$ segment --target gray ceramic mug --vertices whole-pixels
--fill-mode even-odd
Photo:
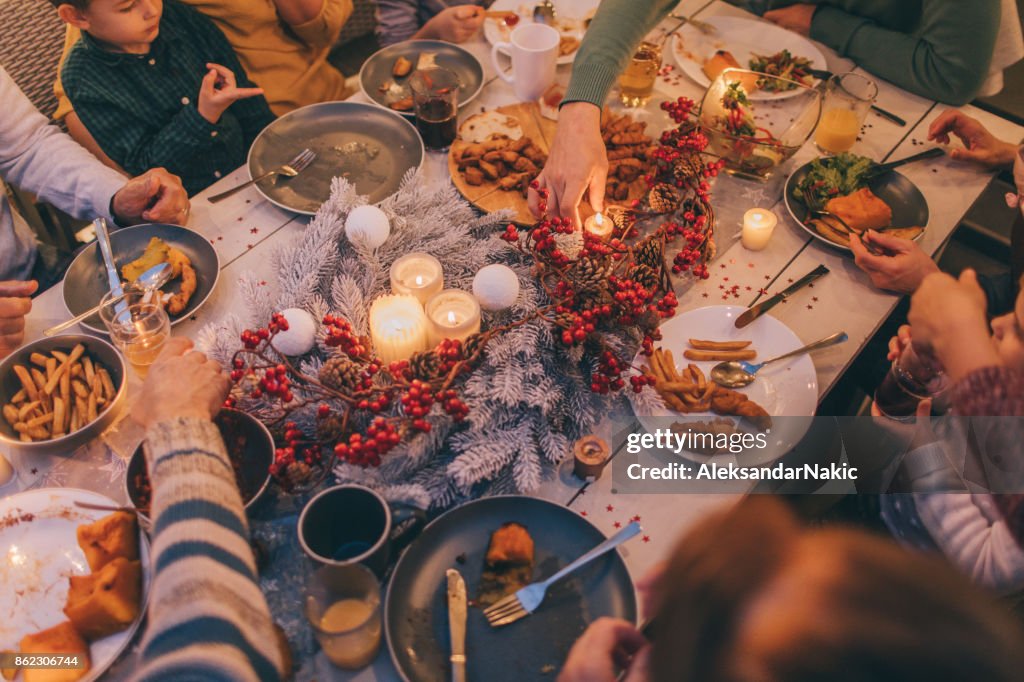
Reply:
[[[322,565],[340,565],[363,564],[380,576],[385,574],[394,546],[421,528],[425,521],[425,513],[420,509],[407,505],[388,502],[374,490],[360,485],[344,484],[324,490],[310,500],[301,513],[298,522],[298,539],[303,550],[314,563]]]

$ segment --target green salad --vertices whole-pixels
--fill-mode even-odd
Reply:
[[[808,187],[816,197],[821,206],[834,197],[851,194],[866,185],[866,176],[875,163],[869,158],[845,152],[831,157],[818,158],[810,164],[807,174],[796,185],[793,190],[794,198],[802,202],[804,201],[803,190]]]

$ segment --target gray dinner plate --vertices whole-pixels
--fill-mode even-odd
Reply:
[[[535,542],[534,580],[546,578],[607,539],[603,533],[577,512],[565,506],[528,496],[499,496],[480,499],[455,508],[434,520],[401,556],[392,575],[384,608],[384,624],[391,658],[405,682],[446,682],[451,679],[449,634],[446,592],[446,570],[454,567],[463,575],[469,600],[476,598],[490,534],[506,522],[516,522],[525,526]],[[467,679],[494,682],[551,679],[562,666],[570,648],[591,622],[605,615],[635,622],[638,612],[632,579],[618,551],[612,551],[552,586],[542,604],[529,617],[497,629],[489,626],[480,607],[470,606],[466,625]]]
[[[288,162],[306,147],[317,153],[316,159],[296,177],[272,176],[256,184],[258,191],[270,202],[284,209],[312,216],[329,197],[333,178],[344,177],[354,184],[359,195],[368,195],[369,203],[377,203],[397,190],[406,171],[420,166],[424,155],[422,142],[415,128],[400,115],[371,104],[347,102],[318,103],[297,109],[279,118],[265,128],[251,145],[247,161],[250,177],[257,177]]]
[[[463,106],[475,98],[483,87],[484,71],[480,62],[474,55],[463,48],[447,42],[431,40],[412,40],[391,45],[376,52],[364,64],[359,73],[360,87],[365,96],[377,104],[392,111],[387,105],[397,97],[394,93],[381,91],[382,86],[392,81],[404,94],[408,94],[408,76],[396,79],[392,74],[393,65],[400,56],[411,60],[414,69],[422,52],[436,52],[436,66],[453,71],[460,81],[459,105]],[[411,118],[412,111],[403,114]]]
[[[172,326],[186,319],[202,306],[213,290],[219,277],[220,268],[219,257],[207,238],[185,227],[169,224],[144,224],[111,231],[110,236],[111,246],[118,270],[127,263],[140,257],[152,237],[157,237],[180,250],[188,256],[197,275],[197,288],[182,314],[170,317]],[[69,267],[62,284],[62,293],[65,306],[72,316],[76,316],[97,305],[110,288],[104,264],[96,242],[94,241],[80,252]],[[80,323],[82,327],[96,333],[107,334],[107,330],[97,314]],[[180,289],[180,280],[175,280],[163,288],[165,292],[177,293]]]
[[[869,182],[868,187],[893,210],[893,226],[906,227],[918,226],[927,228],[929,213],[927,202],[923,194],[908,178],[896,171],[890,171]],[[804,224],[803,220],[807,212],[803,201],[793,196],[793,190],[809,171],[811,161],[796,170],[788,179],[785,186],[784,199],[786,207],[795,222],[812,236],[830,246],[851,253],[848,247],[838,244],[822,236],[811,226]],[[915,240],[920,239],[924,231]]]

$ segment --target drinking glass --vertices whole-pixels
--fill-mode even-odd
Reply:
[[[312,574],[307,585],[304,608],[317,640],[329,660],[337,667],[350,670],[360,669],[371,663],[377,655],[381,640],[380,585],[373,572],[359,564],[324,566]]]
[[[823,113],[815,134],[815,143],[823,152],[836,154],[850,150],[855,143],[867,113],[874,102],[878,92],[878,88],[874,81],[860,74],[851,72],[832,76],[826,86]]]
[[[113,344],[120,349],[125,357],[140,376],[144,377],[149,367],[155,360],[170,336],[170,322],[168,314],[159,300],[159,292],[129,292],[123,301],[114,301],[112,292],[108,292],[101,301],[100,316],[109,333]]]
[[[438,67],[415,71],[410,78],[409,83],[412,94],[417,128],[427,150],[443,151],[448,149],[457,136],[457,119],[460,83],[457,75],[452,71]]]
[[[644,40],[638,47],[618,80],[620,91],[620,100],[624,106],[633,108],[646,106],[652,95],[658,72],[662,64],[662,45],[652,41]]]
[[[944,407],[949,387],[949,381],[936,359],[927,353],[915,349],[912,343],[907,345],[893,362],[889,371],[876,391],[874,399],[879,411],[886,417],[899,421],[908,421],[914,419],[919,402],[930,397],[933,401],[932,413],[941,413],[945,411]]]

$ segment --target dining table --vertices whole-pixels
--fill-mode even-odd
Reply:
[[[720,175],[713,185],[718,250],[707,279],[680,283],[678,313],[720,304],[748,306],[824,264],[831,272],[811,288],[769,312],[807,343],[840,329],[849,334],[849,342],[813,354],[819,400],[837,383],[893,311],[901,297],[875,288],[849,255],[815,240],[791,218],[783,204],[781,179],[764,183]],[[189,319],[174,327],[173,335],[196,339],[205,325],[217,325],[243,305],[239,281],[249,271],[274,286],[276,248],[301,240],[310,218],[276,207],[251,186],[216,204],[207,198],[250,179],[247,166],[219,169],[220,180],[193,198],[187,226],[207,238],[220,257],[220,281],[207,302]],[[620,550],[634,581],[667,556],[682,533],[701,519],[740,500],[742,493],[618,493],[612,474],[587,483],[573,476],[571,463],[553,472],[534,495],[568,506],[609,535],[631,521],[640,521],[644,532]],[[285,629],[295,654],[298,679],[401,680],[384,647],[372,665],[356,673],[334,669],[317,649],[297,602],[308,567],[294,537],[296,520],[305,498],[279,493],[252,514],[252,533],[268,554],[260,582],[276,621]],[[124,483],[127,462],[144,435],[127,416],[97,438],[73,452],[47,456],[5,452],[17,472],[14,482],[0,489],[0,498],[25,489],[55,486],[86,488],[126,502]],[[940,253],[959,223],[992,179],[992,172],[945,157],[908,165],[900,171],[918,187],[928,202],[930,219],[919,245],[931,255]],[[928,148],[928,127],[948,107],[878,79],[877,105],[907,121],[906,127],[871,112],[852,151],[880,162],[900,159]],[[684,95],[699,102],[704,89],[685,76],[667,53],[649,105],[632,113],[655,131],[672,123],[657,104]],[[511,86],[493,71],[489,45],[481,35],[462,45],[481,60],[486,82],[479,96],[462,108],[460,118],[517,102]],[[36,297],[26,325],[26,340],[36,339],[46,328],[69,318],[59,283]],[[743,213],[754,206],[773,211],[779,222],[765,250],[747,250],[739,239]],[[683,0],[673,13],[701,19],[717,16],[757,17],[720,0]],[[968,105],[961,109],[980,120],[996,137],[1016,141],[1024,137],[1023,127]],[[445,153],[427,152],[421,167],[430,183],[451,183]],[[629,425],[627,405],[619,416],[611,415],[596,431],[613,443]],[[138,655],[138,636],[136,642],[102,678],[127,678]],[[861,70],[824,45],[817,44],[833,73]],[[786,167],[791,171],[819,155],[809,140]],[[850,492],[849,482],[838,482],[830,492]],[[567,79],[571,65],[559,66],[558,78]],[[128,404],[138,380],[130,381]],[[369,102],[358,91],[351,100]]]

